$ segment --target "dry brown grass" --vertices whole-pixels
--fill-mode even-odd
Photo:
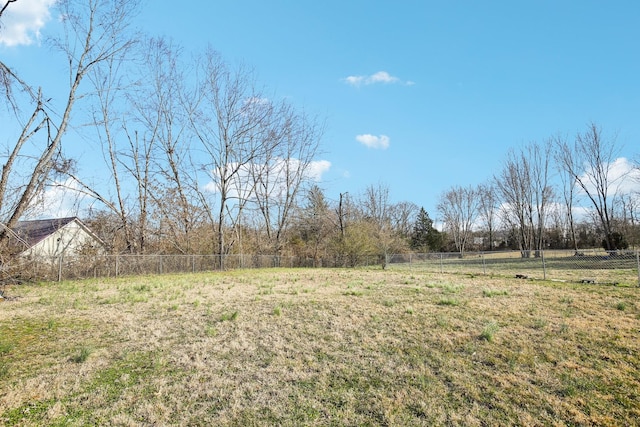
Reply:
[[[18,298],[0,303],[0,423],[7,425],[239,425],[638,425],[640,414],[640,305],[637,288],[408,272],[357,270],[260,270],[190,275],[158,276],[20,286],[6,292]]]

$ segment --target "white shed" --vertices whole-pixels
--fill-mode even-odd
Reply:
[[[33,258],[46,257],[71,256],[80,254],[84,250],[94,249],[100,252],[104,250],[105,244],[77,217],[23,221],[19,222],[13,230],[21,245],[16,252],[21,256],[28,256]]]

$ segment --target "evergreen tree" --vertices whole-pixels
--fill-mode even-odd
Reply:
[[[422,207],[418,213],[411,237],[411,249],[419,251],[437,251],[441,250],[442,244],[442,237],[440,232],[433,227],[433,222],[424,208]]]

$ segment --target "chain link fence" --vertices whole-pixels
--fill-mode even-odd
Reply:
[[[152,274],[187,273],[242,269],[275,268],[330,268],[381,265],[384,257],[378,256],[342,256],[319,258],[312,258],[292,256],[257,255],[149,255],[92,255],[53,257],[41,257],[30,259],[15,258],[9,265],[0,263],[2,276],[0,282],[5,283],[42,280],[47,281],[56,281],[89,278],[130,276]]]
[[[640,259],[638,250],[609,252],[598,250],[566,251],[549,250],[526,253],[517,251],[465,253],[463,257],[456,253],[395,254],[386,256],[356,255],[318,258],[308,258],[292,256],[248,255],[104,255],[27,259],[16,259],[10,264],[0,264],[0,270],[2,283],[27,280],[44,280],[55,281],[88,278],[128,276],[151,274],[184,273],[254,268],[330,268],[380,266],[393,270],[422,271],[438,273],[452,273],[533,279],[558,280],[575,282],[636,285],[640,284]]]
[[[555,280],[573,282],[611,284],[640,285],[640,259],[638,250],[626,251],[592,250],[571,251],[553,250],[523,252],[519,251],[466,253],[463,257],[456,253],[437,253],[392,255],[388,257],[388,267],[393,269],[418,270],[443,273],[458,273],[474,275],[489,275],[527,279]]]

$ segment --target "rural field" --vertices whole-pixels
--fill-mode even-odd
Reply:
[[[640,425],[640,289],[634,286],[568,283],[473,275],[377,269],[269,269],[102,279],[21,285],[5,289],[6,300],[0,301],[0,426],[156,425],[215,426],[363,426],[434,426]]]

